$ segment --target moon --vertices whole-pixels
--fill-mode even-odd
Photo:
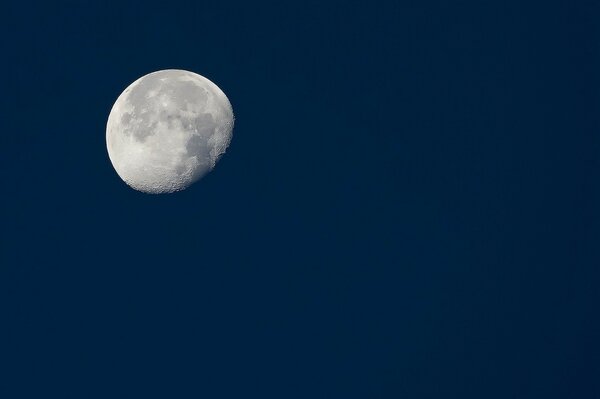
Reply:
[[[154,72],[141,77],[126,88],[113,105],[107,122],[106,140],[109,157],[116,172],[127,185],[142,192],[154,194],[169,193],[184,190],[212,170],[231,142],[234,119],[232,107],[228,99],[218,86],[201,75],[183,70],[170,69]]]

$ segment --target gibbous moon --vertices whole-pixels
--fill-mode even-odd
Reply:
[[[232,108],[227,96],[211,81],[197,74],[182,70],[162,70],[141,77],[124,90],[113,106],[107,122],[106,138],[109,157],[118,175],[131,187],[142,192],[156,194],[183,190],[212,170],[231,142],[234,119]]]

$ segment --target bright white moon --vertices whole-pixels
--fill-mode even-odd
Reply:
[[[109,157],[118,175],[132,188],[147,193],[159,194],[183,190],[212,170],[231,141],[234,119],[231,105],[225,94],[211,81],[197,74],[182,70],[162,70],[144,76],[134,82],[119,96],[111,110],[107,123],[106,136]]]

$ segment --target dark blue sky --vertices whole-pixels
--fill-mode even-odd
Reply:
[[[600,268],[600,6],[593,1],[396,1],[200,2],[24,2],[3,8],[0,27],[3,79],[0,174],[2,184],[0,326],[0,397],[5,398],[496,398],[600,398]],[[173,195],[150,196],[129,189],[114,172],[105,148],[105,125],[112,104],[127,85],[144,74],[166,68],[188,69],[210,78],[229,96],[237,119],[232,144],[214,172],[187,190]]]

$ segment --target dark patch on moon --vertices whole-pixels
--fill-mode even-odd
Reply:
[[[194,132],[207,139],[214,134],[215,128],[216,126],[213,115],[208,113],[203,113],[194,118],[193,123]]]
[[[216,125],[212,114],[204,113],[199,115],[192,121],[194,133],[186,143],[186,151],[189,156],[197,156],[198,161],[210,160],[210,156],[211,146],[208,141],[214,134],[216,129]]]
[[[128,124],[132,118],[132,117],[131,113],[124,113],[121,118],[121,123],[124,124]]]
[[[211,149],[207,142],[207,138],[198,135],[194,135],[186,142],[186,151],[189,156],[196,156],[198,161],[202,164],[206,164],[210,157],[210,153]]]

